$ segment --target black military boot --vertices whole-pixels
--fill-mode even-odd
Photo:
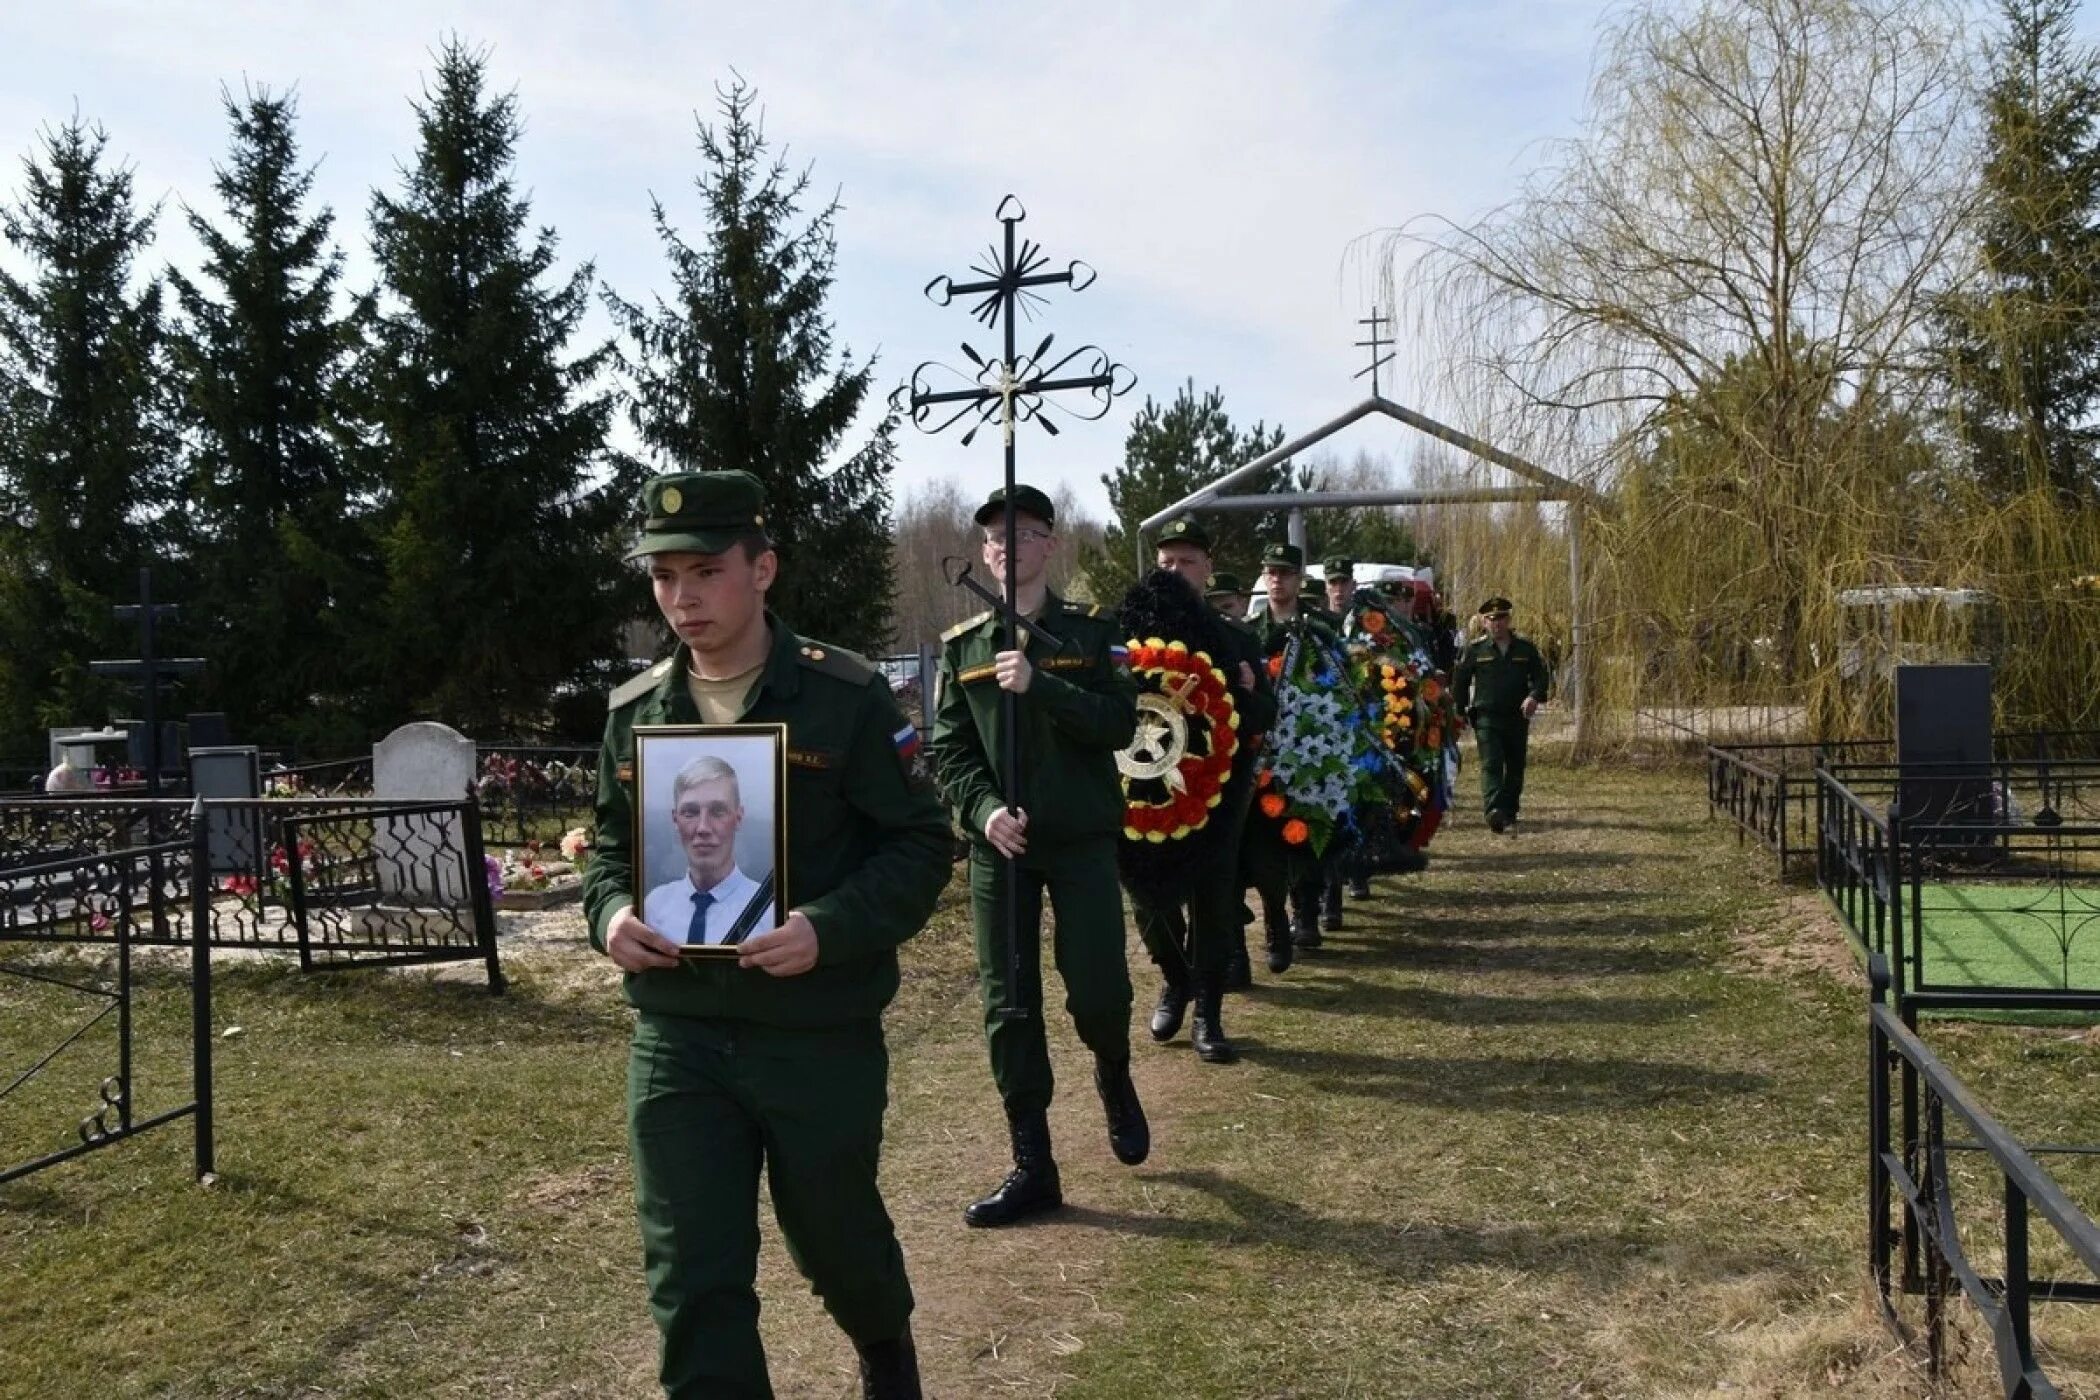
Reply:
[[[1283,910],[1268,911],[1265,927],[1268,969],[1273,973],[1280,974],[1288,970],[1293,960],[1292,930]]]
[[[1053,1158],[1046,1112],[1040,1110],[1018,1114],[1008,1112],[1014,1168],[991,1194],[965,1208],[965,1223],[974,1227],[998,1227],[1032,1215],[1061,1208],[1063,1201],[1058,1171]]]
[[[1236,1051],[1225,1034],[1222,1024],[1222,982],[1216,973],[1199,976],[1195,996],[1195,1011],[1192,1028],[1192,1043],[1200,1059],[1207,1063],[1220,1064],[1232,1062],[1236,1057]]]
[[[1372,893],[1369,880],[1366,876],[1359,874],[1351,877],[1349,881],[1349,893],[1352,900],[1360,901],[1369,899]]]
[[[1150,1022],[1150,1032],[1155,1041],[1164,1043],[1173,1039],[1179,1032],[1183,1024],[1190,996],[1187,982],[1164,974],[1158,1001]]]
[[[1344,925],[1343,917],[1341,877],[1337,874],[1329,879],[1325,886],[1321,924],[1326,931],[1340,931]]]
[[[1096,1056],[1095,1082],[1104,1108],[1112,1151],[1120,1163],[1134,1166],[1147,1160],[1150,1146],[1149,1126],[1130,1074],[1130,1061],[1127,1055],[1115,1061]]]
[[[1228,957],[1224,986],[1227,991],[1245,991],[1252,987],[1251,962],[1247,946],[1244,927],[1233,941]]]
[[[1317,949],[1322,942],[1319,926],[1320,906],[1323,895],[1323,884],[1316,879],[1300,885],[1292,892],[1292,914],[1291,937],[1298,949]]]
[[[918,1366],[913,1338],[908,1329],[900,1338],[874,1343],[856,1343],[863,1400],[923,1400]]]

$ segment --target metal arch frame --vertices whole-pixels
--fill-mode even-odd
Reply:
[[[1256,457],[1139,522],[1134,543],[1138,571],[1145,572],[1147,535],[1174,517],[1198,510],[1233,511],[1288,510],[1290,543],[1306,549],[1305,510],[1383,505],[1472,504],[1557,501],[1567,503],[1571,605],[1571,630],[1568,661],[1568,694],[1578,749],[1588,739],[1588,714],[1584,669],[1587,626],[1583,606],[1581,550],[1581,511],[1602,506],[1604,498],[1586,486],[1387,398],[1375,388],[1375,369],[1381,363],[1376,325],[1370,342],[1374,361],[1363,373],[1374,373],[1373,394],[1322,425]],[[1227,489],[1288,460],[1371,415],[1387,417],[1523,479],[1527,486],[1281,493],[1250,496],[1227,496]]]

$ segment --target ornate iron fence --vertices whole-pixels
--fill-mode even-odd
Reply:
[[[0,800],[0,886],[10,882],[13,869],[56,858],[119,854],[143,848],[146,920],[131,936],[138,943],[186,945],[199,928],[209,946],[296,954],[304,968],[386,966],[484,960],[491,990],[504,988],[478,806],[463,796],[457,802],[399,802],[349,798],[169,800],[95,799]],[[107,942],[107,931],[46,909],[0,926],[0,939],[61,943]]]
[[[198,825],[196,842],[137,847],[34,864],[18,863],[0,875],[0,938],[16,938],[18,930],[73,923],[110,948],[111,969],[100,974],[23,958],[0,963],[0,979],[14,986],[57,989],[87,1002],[84,1020],[59,1030],[57,1042],[25,1066],[0,1065],[0,1106],[35,1111],[32,1095],[53,1074],[85,1057],[93,1031],[108,1025],[112,1061],[90,1094],[78,1091],[75,1105],[86,1107],[73,1132],[79,1141],[8,1164],[0,1157],[0,1184],[34,1173],[183,1118],[192,1119],[195,1174],[202,1180],[214,1170],[210,947],[204,939],[193,942],[190,960],[190,1100],[147,1113],[136,1098],[133,951],[146,930],[171,923],[164,905],[169,893],[157,872],[195,858],[204,828]],[[43,1133],[20,1125],[21,1112],[0,1118],[0,1142],[10,1154]],[[193,893],[190,917],[202,917],[203,887]]]
[[[2031,1305],[2037,1301],[2100,1303],[2100,1286],[2090,1279],[2036,1277],[2029,1236],[2034,1217],[2038,1215],[2078,1265],[2100,1278],[2100,1228],[2037,1162],[2036,1153],[2092,1151],[2086,1147],[2026,1147],[2004,1128],[1918,1036],[1914,1020],[1890,999],[1892,979],[1887,959],[1870,957],[1868,1192],[1869,1265],[1883,1319],[1907,1343],[1915,1338],[1898,1302],[1902,1295],[1922,1295],[1929,1366],[1937,1380],[1949,1363],[1948,1302],[1964,1294],[1983,1318],[1994,1348],[2002,1391],[2006,1397],[2053,1397],[2060,1393],[2037,1362]],[[1965,1210],[1957,1175],[1950,1167],[1952,1153],[1980,1154],[1998,1183],[1976,1209]],[[2000,1272],[1991,1276],[1978,1261],[1980,1242],[1994,1235]],[[1947,1121],[1951,1113],[1967,1136],[1950,1140]]]
[[[1988,764],[1842,766],[1818,770],[1817,882],[1863,948],[1888,958],[1898,1005],[1911,1009],[2100,1010],[2100,761],[2019,762],[2001,759]]]

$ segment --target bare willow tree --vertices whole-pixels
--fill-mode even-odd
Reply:
[[[1690,669],[1783,683],[1815,677],[1835,653],[1834,589],[1894,572],[1919,525],[1917,482],[1933,460],[1916,429],[1934,305],[1965,260],[1972,120],[1960,11],[1944,0],[1648,0],[1619,13],[1603,31],[1583,134],[1553,147],[1518,199],[1471,226],[1429,219],[1399,229],[1383,245],[1387,294],[1414,308],[1453,398],[1486,435],[1589,481],[1611,504],[1582,519],[1593,562],[1592,641],[1607,660],[1602,691],[1624,703],[1697,677],[1657,674],[1665,637],[1698,660]],[[1476,555],[1537,548],[1538,529],[1505,532],[1484,512],[1463,548]]]

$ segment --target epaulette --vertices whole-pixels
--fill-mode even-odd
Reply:
[[[856,684],[863,684],[877,676],[876,669],[862,657],[852,651],[803,638],[797,650],[798,659],[803,666],[827,675]]]
[[[1094,618],[1099,618],[1104,616],[1103,610],[1097,605],[1073,601],[1066,601],[1063,606],[1063,610],[1066,614]]]
[[[994,614],[989,610],[985,610],[951,627],[942,634],[942,641],[954,640],[975,629],[991,618]]]
[[[607,704],[610,710],[616,710],[656,689],[673,665],[672,659],[665,659],[628,680],[612,691]]]

